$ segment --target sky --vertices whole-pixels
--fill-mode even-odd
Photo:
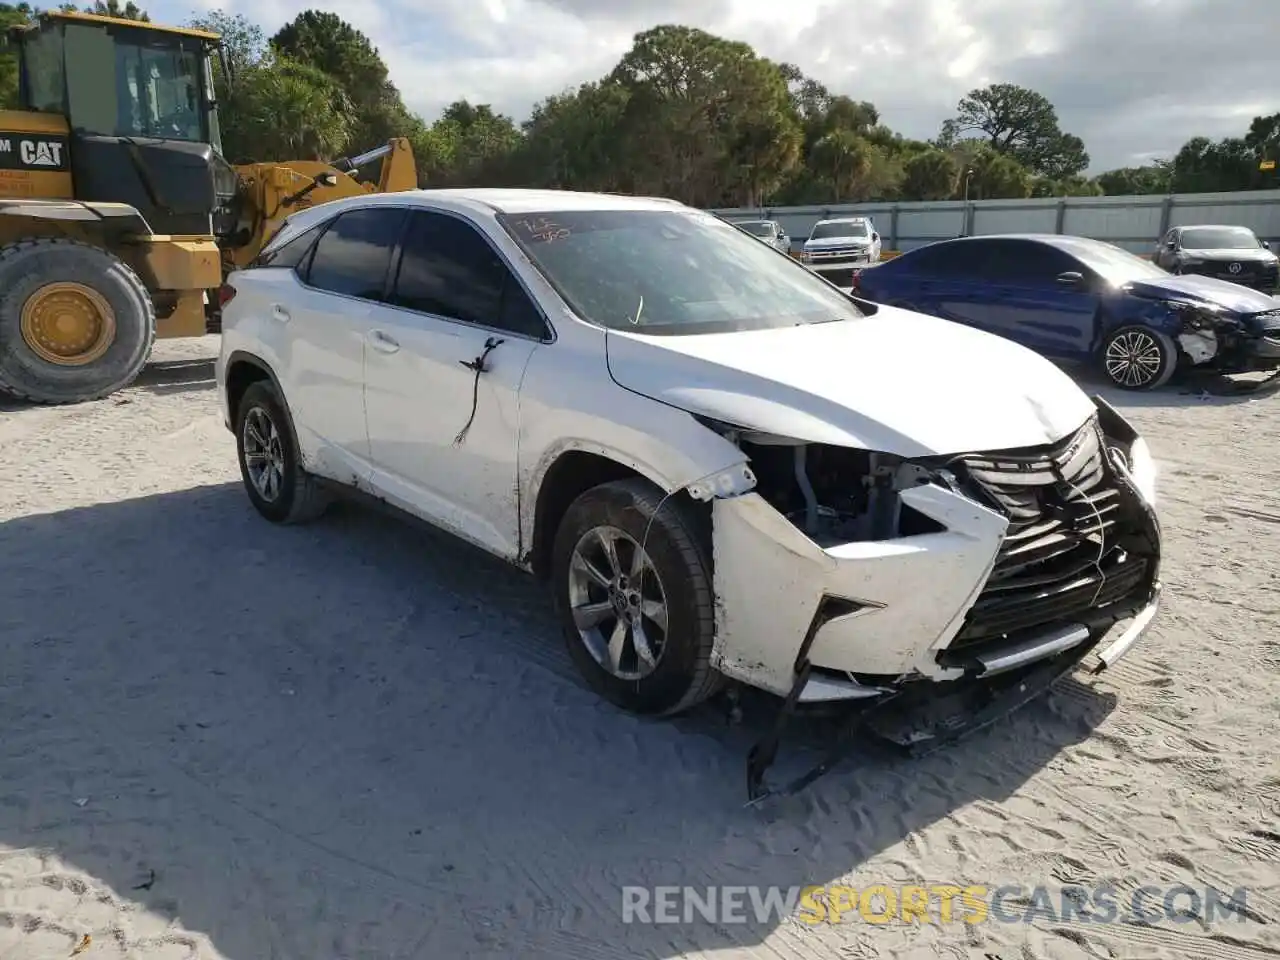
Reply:
[[[457,98],[488,104],[520,121],[540,99],[605,74],[628,48],[635,33],[662,23],[682,23],[750,44],[764,56],[793,63],[833,91],[875,103],[885,124],[908,137],[932,138],[966,91],[1000,81],[1036,89],[1056,105],[1062,129],[1082,137],[1091,156],[1090,173],[1171,156],[1191,136],[1242,136],[1252,116],[1280,112],[1280,3],[1271,0],[1057,0],[358,0],[346,3],[279,0],[142,0],[156,22],[180,24],[206,8],[242,14],[260,24],[268,36],[304,8],[332,10],[372,38],[408,105],[429,121]]]

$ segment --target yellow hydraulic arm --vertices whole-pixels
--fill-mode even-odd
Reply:
[[[305,160],[240,165],[235,168],[242,184],[238,198],[241,205],[238,231],[223,248],[224,267],[229,270],[245,266],[252,261],[280,227],[286,217],[302,209],[348,197],[371,193],[400,192],[418,188],[415,159],[408,139],[396,138],[381,146],[358,156],[331,162]],[[377,181],[356,180],[356,171],[377,159],[383,160]]]

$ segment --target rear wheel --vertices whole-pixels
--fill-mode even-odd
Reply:
[[[1143,390],[1157,388],[1167,383],[1174,373],[1177,363],[1177,349],[1172,339],[1163,333],[1142,326],[1130,326],[1118,329],[1109,335],[1102,347],[1101,360],[1103,371],[1111,383],[1120,388],[1130,390]]]
[[[133,381],[146,363],[155,337],[155,310],[149,292],[132,269],[119,258],[102,249],[66,239],[26,240],[0,249],[0,390],[32,402],[50,404],[73,403],[105,397]]]
[[[693,519],[652,485],[639,479],[606,483],[584,493],[570,507],[557,532],[552,555],[552,583],[570,657],[591,686],[612,703],[635,713],[665,715],[683,711],[712,696],[721,686],[722,676],[709,665],[715,629],[710,555]]]
[[[328,506],[330,500],[314,478],[303,470],[296,436],[282,398],[270,381],[259,381],[250,385],[237,405],[236,416],[237,453],[245,490],[252,504],[263,517],[275,523],[302,523],[320,516]]]

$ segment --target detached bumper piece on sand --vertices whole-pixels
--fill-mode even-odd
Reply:
[[[1093,656],[1092,673],[1101,672],[1126,654],[1151,623],[1159,606],[1160,525],[1148,498],[1135,482],[1123,452],[1136,438],[1126,423],[1105,402],[1096,399],[1100,416],[1064,442],[1044,448],[958,458],[953,465],[958,490],[1001,512],[1009,522],[993,561],[951,637],[931,647],[933,677],[917,670],[895,677],[838,673],[813,663],[814,641],[831,621],[857,614],[855,602],[827,595],[822,600],[796,657],[793,682],[769,733],[751,749],[747,771],[749,804],[802,790],[862,746],[888,747],[901,754],[918,757],[952,745],[1022,707]],[[838,688],[845,716],[832,745],[811,770],[782,787],[767,786],[764,775],[775,760],[788,722],[809,701],[835,699]],[[1129,621],[1113,638],[1110,634],[1124,621]]]

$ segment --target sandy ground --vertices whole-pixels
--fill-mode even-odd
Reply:
[[[303,529],[273,527],[253,515],[237,479],[232,440],[217,417],[211,365],[214,339],[163,345],[139,385],[108,400],[67,409],[0,409],[0,959],[64,957],[90,936],[83,958],[506,958],[741,957],[1258,958],[1280,954],[1280,592],[1280,400],[1207,399],[1178,391],[1116,399],[1144,430],[1161,463],[1168,605],[1141,647],[1109,675],[1079,678],[953,751],[914,762],[861,755],[798,798],[745,810],[743,762],[755,721],[732,727],[717,708],[678,722],[641,722],[603,705],[577,683],[539,589],[522,575],[446,538],[355,508]],[[1060,922],[872,926],[858,920],[812,928],[792,918],[756,924],[622,924],[623,885],[829,884],[1101,884],[1246,888],[1250,920],[1133,925]]]

